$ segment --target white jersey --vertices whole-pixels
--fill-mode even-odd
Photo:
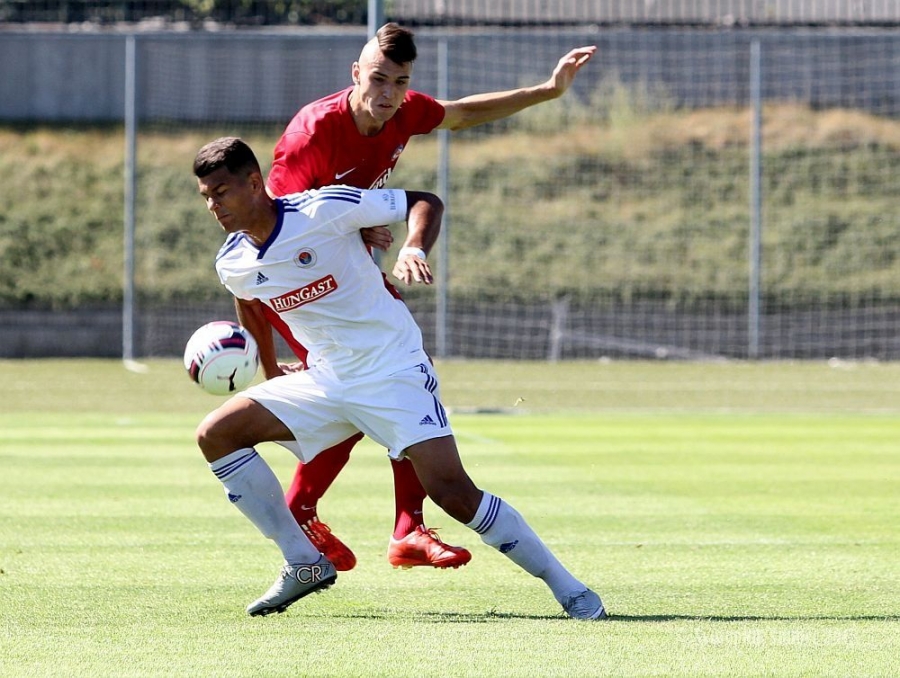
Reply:
[[[427,360],[420,331],[405,304],[391,295],[385,287],[381,273],[363,242],[358,229],[401,221],[406,219],[407,202],[404,190],[362,190],[345,186],[332,186],[278,198],[278,222],[266,243],[257,247],[244,233],[231,233],[217,255],[216,269],[222,283],[239,299],[258,299],[280,315],[298,342],[309,350],[308,366],[328,369],[340,380],[389,374]]]

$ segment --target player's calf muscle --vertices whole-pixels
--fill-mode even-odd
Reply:
[[[461,463],[452,437],[443,438],[426,441],[413,446],[407,450],[407,456],[413,464],[420,481],[431,499],[451,517],[463,523],[469,522],[475,514],[481,500],[482,493],[470,479]]]

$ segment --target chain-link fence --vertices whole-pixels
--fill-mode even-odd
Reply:
[[[900,271],[893,183],[900,145],[900,83],[895,76],[900,55],[900,31],[893,29],[742,29],[533,26],[464,29],[418,28],[419,53],[413,87],[435,95],[442,74],[449,83],[447,98],[538,83],[547,77],[560,56],[576,45],[597,44],[599,51],[564,99],[533,108],[508,120],[451,136],[446,261],[447,284],[443,290],[410,290],[405,294],[432,347],[440,345],[448,356],[511,358],[640,357],[895,358],[899,357]],[[176,355],[196,324],[232,313],[228,296],[217,286],[211,265],[220,235],[195,194],[189,163],[200,144],[222,132],[250,139],[265,163],[283,126],[300,105],[349,84],[349,68],[366,37],[362,28],[351,31],[141,33],[136,39],[138,137],[136,239],[137,355]],[[98,61],[79,49],[106,51],[105,65],[124,52],[124,36],[79,36],[65,39],[66,87],[92,93],[90,97],[62,97],[47,107],[58,113],[74,101],[84,109],[122,109],[123,59],[108,74],[109,93],[78,68]],[[4,104],[25,112],[48,101],[33,79],[34,67],[55,48],[52,37],[9,33],[0,48],[30,55],[20,80],[4,77]],[[751,288],[753,117],[751,50],[759,44],[761,223],[758,326],[753,325]],[[412,141],[390,185],[434,191],[438,185],[438,143],[431,135]],[[3,69],[16,72],[14,62],[3,58]]]

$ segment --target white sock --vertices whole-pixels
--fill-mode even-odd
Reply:
[[[252,448],[242,448],[209,464],[210,468],[223,485],[228,498],[257,528],[264,536],[274,541],[281,550],[286,562],[291,564],[314,563],[320,558],[320,554],[305,535],[288,509],[280,483],[265,460]]]
[[[499,498],[484,491],[482,501],[473,519],[467,525],[482,537],[482,541],[501,552],[527,572],[545,581],[556,599],[561,602],[563,598],[584,591],[587,587],[568,572],[514,508]]]

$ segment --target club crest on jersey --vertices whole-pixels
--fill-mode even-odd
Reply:
[[[399,157],[403,151],[405,147],[402,143],[395,150],[392,156],[391,161],[391,162],[395,162]]]
[[[338,286],[333,276],[329,275],[302,287],[277,297],[272,298],[270,302],[272,308],[277,312],[282,313],[293,310],[323,297],[336,290]]]
[[[313,249],[303,248],[296,253],[294,257],[294,262],[298,267],[305,268],[313,266],[316,262],[317,257]]]

